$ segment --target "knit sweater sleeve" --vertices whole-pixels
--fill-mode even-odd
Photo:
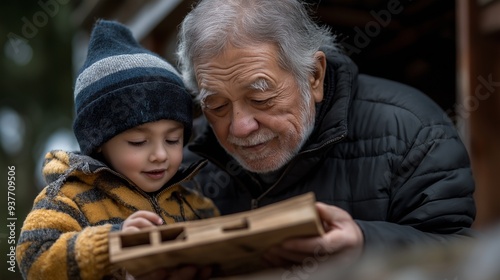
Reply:
[[[46,189],[40,193],[35,200],[33,208],[27,217],[21,230],[19,241],[17,247],[17,260],[23,277],[27,279],[100,279],[111,271],[108,252],[108,233],[112,230],[113,226],[109,224],[97,226],[87,226],[87,221],[73,200],[61,195],[51,197],[47,194]]]

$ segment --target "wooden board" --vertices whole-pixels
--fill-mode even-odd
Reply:
[[[315,198],[313,193],[309,193],[250,211],[202,220],[190,221],[144,229],[138,232],[114,232],[109,234],[110,262],[121,266],[136,277],[162,267],[174,267],[184,264],[209,265],[217,265],[217,276],[228,276],[258,271],[265,268],[261,261],[261,254],[270,247],[292,237],[299,237],[318,236],[324,233],[319,216],[314,205]]]

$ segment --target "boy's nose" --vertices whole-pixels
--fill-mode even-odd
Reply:
[[[154,149],[153,150],[150,155],[150,161],[164,161],[166,160],[168,156],[166,148],[165,149],[164,145],[155,145]]]

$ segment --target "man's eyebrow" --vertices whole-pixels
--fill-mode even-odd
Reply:
[[[208,96],[215,94],[214,92],[209,90],[205,88],[200,88],[198,96],[198,100],[200,101],[204,101]]]
[[[206,98],[207,98],[212,95],[216,94],[216,93],[205,88],[201,88],[197,97],[197,99],[202,107],[205,107],[206,104],[205,103]]]
[[[249,87],[251,89],[258,90],[263,92],[269,89],[270,88],[269,84],[267,80],[263,78],[259,78],[250,84]]]

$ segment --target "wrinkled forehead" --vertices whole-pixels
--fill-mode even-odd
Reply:
[[[210,88],[230,83],[235,83],[247,88],[260,90],[264,90],[268,88],[270,83],[278,73],[284,71],[278,62],[277,47],[273,44],[260,44],[241,48],[237,48],[233,46],[228,47],[224,52],[217,56],[209,58],[202,59],[194,65],[197,82],[202,95],[208,95],[212,94]]]
[[[258,77],[253,80],[249,80],[247,85],[244,87],[250,90],[262,92],[264,92],[270,89],[272,87],[267,79],[260,77]],[[218,92],[212,90],[206,87],[200,87],[200,90],[197,99],[203,104],[206,99],[211,96],[217,95]]]

